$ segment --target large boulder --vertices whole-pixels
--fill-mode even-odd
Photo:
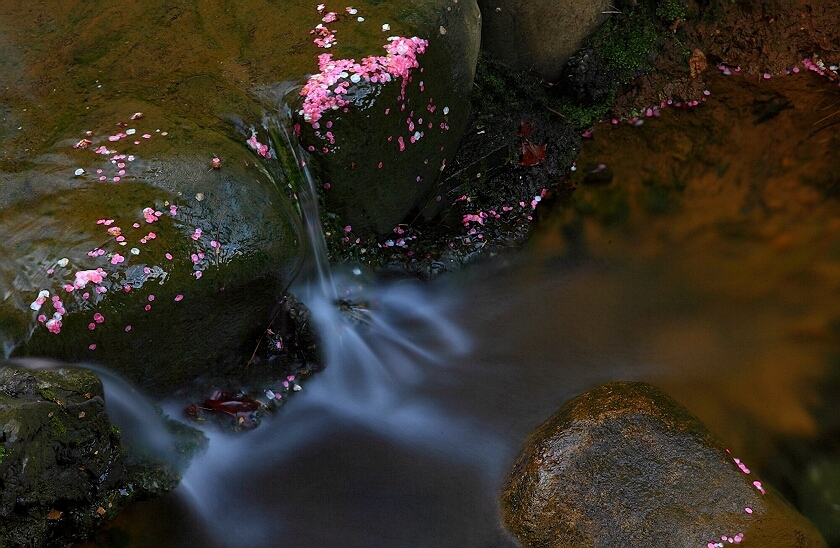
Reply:
[[[0,362],[0,530],[0,547],[62,547],[81,539],[112,518],[130,502],[162,494],[178,484],[178,469],[133,459],[123,444],[120,431],[112,425],[106,413],[102,385],[94,374],[80,369],[62,369],[34,372]]]
[[[25,6],[11,0],[0,0],[4,38],[0,46],[0,66],[8,86],[0,95],[0,151],[0,170],[16,169],[55,140],[56,130],[120,96],[138,97],[202,127],[220,129],[219,120],[232,114],[257,127],[262,107],[276,113],[287,101],[294,112],[325,106],[318,99],[332,94],[340,83],[350,104],[325,114],[316,128],[299,116],[299,127],[307,147],[313,146],[312,165],[333,191],[327,195],[326,206],[359,231],[385,231],[436,196],[433,189],[441,168],[452,155],[466,123],[469,97],[480,41],[480,15],[475,0],[362,0],[351,5],[296,1],[261,4],[243,0],[186,7],[159,0],[97,6],[77,0],[52,0]],[[317,95],[298,93],[310,75],[332,78]],[[369,70],[331,70],[320,55],[331,55],[333,63],[354,61]],[[278,149],[272,156],[291,161],[291,156]],[[257,137],[262,144],[271,144],[264,134]]]
[[[584,39],[606,20],[610,11],[615,10],[607,0],[586,1],[566,0],[478,0],[483,19],[481,48],[514,68],[533,71],[547,81],[554,82],[560,77],[564,65],[571,55],[580,49]]]
[[[7,352],[15,356],[36,356],[104,364],[149,392],[167,394],[200,375],[222,375],[241,370],[240,356],[251,352],[299,265],[298,220],[287,196],[279,190],[241,140],[201,128],[139,101],[116,101],[108,108],[98,110],[73,124],[78,129],[35,160],[37,167],[0,176],[0,338]],[[224,159],[220,169],[211,167],[215,155]]]
[[[728,451],[694,416],[665,394],[649,384],[624,382],[606,384],[573,399],[532,433],[507,480],[501,497],[505,524],[526,547],[543,548],[613,546],[702,546],[711,548],[744,542],[751,546],[787,548],[822,547],[827,545],[813,525],[783,500],[746,465]]]
[[[327,9],[321,10],[326,26],[313,19],[321,27],[315,41],[327,39],[315,73],[300,92],[304,101],[297,113],[302,142],[312,155],[310,165],[321,180],[328,183],[322,194],[328,211],[339,215],[340,228],[348,226],[346,238],[352,240],[361,235],[392,233],[396,225],[419,216],[432,217],[441,210],[439,175],[453,155],[468,121],[470,96],[480,45],[481,16],[475,0],[410,0],[391,4],[399,9],[375,9],[373,1],[357,10],[365,15],[363,23],[343,12],[335,22]],[[329,37],[336,37],[339,45],[346,40],[355,48],[342,56]]]

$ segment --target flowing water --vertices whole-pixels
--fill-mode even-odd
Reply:
[[[210,450],[192,463],[174,497],[131,507],[90,546],[518,547],[498,522],[497,489],[528,433],[572,396],[609,380],[647,380],[659,385],[696,414],[750,465],[777,481],[795,483],[801,470],[778,471],[788,447],[804,448],[836,431],[837,319],[840,313],[840,203],[836,198],[838,132],[819,119],[838,111],[838,90],[808,76],[769,84],[713,78],[709,103],[691,111],[667,110],[640,128],[600,126],[578,162],[581,187],[567,204],[557,204],[528,249],[504,259],[425,284],[407,280],[380,280],[360,266],[349,265],[301,279],[293,290],[313,310],[327,363],[280,412],[243,436],[210,433]],[[593,184],[585,176],[610,168],[613,182]],[[184,404],[170,401],[168,411],[177,416]],[[837,460],[836,445],[821,456]],[[761,121],[763,104],[773,115]]]

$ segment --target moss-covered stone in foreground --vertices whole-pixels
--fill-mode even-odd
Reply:
[[[28,547],[61,547],[84,538],[112,518],[130,502],[158,496],[174,488],[178,483],[180,470],[148,458],[137,459],[124,447],[120,431],[110,423],[106,412],[102,385],[95,375],[83,369],[65,369],[30,371],[4,362],[0,362],[0,517],[0,546],[5,548]],[[189,429],[178,434],[184,450],[195,452],[204,447],[206,441],[199,432]],[[183,466],[189,457],[185,456],[179,464]]]

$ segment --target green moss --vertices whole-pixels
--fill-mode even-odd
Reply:
[[[613,102],[615,95],[611,93],[606,101],[592,105],[584,105],[561,93],[548,91],[532,74],[515,70],[494,59],[482,54],[479,58],[473,92],[471,99],[471,105],[474,111],[484,113],[498,111],[517,111],[521,112],[536,111],[550,112],[577,129],[586,129],[603,117]]]
[[[611,92],[605,101],[591,105],[584,105],[564,96],[557,99],[552,105],[552,109],[562,115],[565,120],[571,123],[580,130],[584,130],[591,127],[605,116],[615,99],[615,91]]]
[[[57,437],[62,436],[67,434],[68,430],[66,425],[55,415],[50,418],[51,429],[53,436]]]
[[[609,19],[595,34],[589,44],[604,62],[605,69],[617,72],[618,83],[625,83],[635,75],[651,69],[650,58],[655,49],[661,33],[651,9],[645,9],[644,4],[639,5],[617,17]]]
[[[47,386],[40,385],[38,389],[39,394],[41,395],[44,400],[52,402],[57,402],[59,401],[57,396],[53,390]]]
[[[684,0],[659,0],[656,11],[657,16],[665,21],[670,22],[685,19],[686,15],[686,8]]]
[[[500,108],[505,109],[515,108],[540,107],[544,106],[545,100],[545,92],[541,87],[538,80],[528,73],[514,70],[482,53],[479,57],[471,102],[473,109],[482,112],[492,111]]]
[[[577,60],[578,98],[588,96],[596,102],[606,102],[612,98],[617,87],[652,70],[657,51],[674,32],[672,25],[675,21],[688,18],[685,0],[642,0],[617,3],[619,12],[613,16],[593,34],[584,47],[587,56]]]
[[[4,458],[10,454],[10,451],[4,447],[5,446],[0,445],[0,463],[1,465],[4,459]]]

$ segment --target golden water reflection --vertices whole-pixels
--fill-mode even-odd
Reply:
[[[554,208],[532,246],[542,256],[577,254],[607,264],[613,272],[624,272],[620,280],[610,279],[625,288],[628,306],[639,310],[626,312],[638,320],[636,360],[669,365],[669,371],[652,379],[682,402],[738,450],[768,465],[777,436],[818,437],[837,424],[827,419],[838,406],[830,395],[832,358],[838,351],[837,322],[840,312],[840,88],[809,73],[758,81],[751,76],[711,77],[707,102],[691,110],[664,108],[660,117],[646,117],[642,126],[602,124],[595,128],[593,139],[585,142],[572,179],[579,185],[573,196]]]

